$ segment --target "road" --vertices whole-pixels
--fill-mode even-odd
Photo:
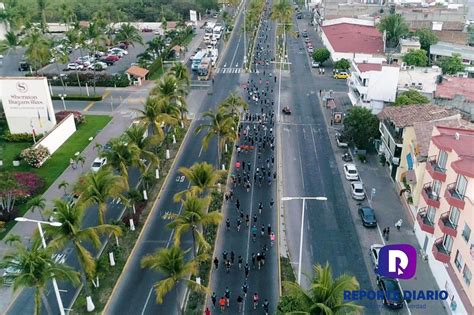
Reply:
[[[189,183],[176,181],[178,167],[189,167],[196,162],[206,161],[216,165],[217,152],[215,143],[210,143],[208,151],[202,149],[201,142],[204,134],[194,135],[193,131],[202,121],[201,114],[197,114],[190,127],[192,132],[184,141],[182,145],[186,153],[178,156],[170,177],[163,191],[150,216],[150,220],[144,230],[142,236],[136,246],[134,255],[129,262],[122,279],[117,285],[105,314],[176,314],[176,299],[182,300],[184,289],[180,289],[177,298],[174,292],[169,294],[162,305],[155,304],[155,293],[152,286],[163,277],[161,275],[151,270],[140,268],[140,262],[142,257],[159,249],[170,245],[173,232],[165,227],[167,222],[162,219],[162,214],[167,211],[176,213],[180,211],[180,205],[173,202],[173,195],[177,192],[187,188]],[[216,107],[218,103],[225,99],[229,93],[238,86],[240,75],[223,74],[215,77],[215,83],[212,89],[213,93],[205,97],[199,110],[200,113]],[[234,32],[228,44],[227,51],[221,58],[220,64],[230,64],[236,61],[242,64],[243,56],[243,47],[239,38],[243,35],[239,32]],[[191,247],[190,234],[182,240],[183,247]],[[242,23],[241,14],[236,22],[235,29],[239,30]]]

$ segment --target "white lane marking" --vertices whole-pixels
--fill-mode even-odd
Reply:
[[[144,315],[145,313],[146,308],[149,301],[152,293],[153,291],[153,285],[150,289],[149,293],[147,297],[146,301],[142,310],[141,315]]]
[[[298,153],[300,168],[301,175],[300,176],[302,184],[303,191],[305,191],[304,178],[304,173],[302,163],[301,153],[299,141],[298,142]]]
[[[198,156],[199,157],[201,157],[201,155],[203,151],[203,146],[201,146]]]
[[[236,54],[238,50],[238,48],[240,44],[242,37],[242,31],[239,36],[239,39],[236,47],[234,53],[233,57],[230,64],[231,66],[234,62],[234,60],[236,56]]]

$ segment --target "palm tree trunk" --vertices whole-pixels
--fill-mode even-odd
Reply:
[[[103,225],[105,221],[105,213],[107,208],[107,204],[106,203],[102,203],[100,204],[99,205],[99,219],[98,221],[99,225]]]
[[[42,294],[41,293],[41,289],[37,287],[36,286],[34,297],[35,305],[35,309],[34,314],[36,315],[40,315],[41,313],[41,298]]]
[[[178,283],[176,283],[175,286],[174,290],[175,290],[176,303],[177,311],[178,315],[182,314],[181,313],[181,312],[178,296]]]
[[[195,231],[195,228],[194,226],[192,230],[193,246],[193,257],[194,259],[197,255],[196,246]]]
[[[63,79],[61,75],[61,71],[60,71],[58,63],[56,61],[55,65],[56,63],[56,68],[58,72],[58,75],[60,79],[63,89],[64,92],[66,92],[65,85]]]
[[[44,293],[43,289],[40,291],[42,291],[41,296],[45,307],[48,314],[52,314],[54,313],[51,308],[51,306],[49,302],[49,301]]]
[[[221,136],[219,135],[217,135],[217,152],[218,156],[217,161],[218,162],[217,165],[217,169],[220,169],[221,165],[220,163],[221,161],[221,150],[222,152],[221,143]]]

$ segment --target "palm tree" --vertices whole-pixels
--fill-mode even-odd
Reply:
[[[93,52],[94,54],[103,47],[106,41],[105,33],[103,33],[104,27],[100,26],[104,23],[100,20],[97,24],[98,19],[94,19],[84,31],[84,35],[88,42],[88,46],[89,50]],[[96,92],[96,71],[97,70],[93,69],[93,78],[94,84],[93,88],[95,96]]]
[[[124,179],[125,187],[128,187],[128,167],[133,166],[137,166],[142,173],[146,169],[146,165],[140,156],[142,154],[142,150],[139,149],[136,144],[132,143],[127,143],[121,139],[117,138],[110,141],[110,149],[101,153],[101,157],[102,156],[107,158],[107,162],[113,169],[118,171]]]
[[[280,23],[287,24],[291,23],[294,12],[294,10],[289,0],[278,0],[273,6],[271,12],[271,16],[272,20],[277,21]]]
[[[306,290],[296,283],[292,282],[284,282],[283,285],[287,292],[287,299],[292,300],[291,309],[284,309],[281,302],[278,308],[281,312],[286,313],[313,314],[319,315],[330,314],[358,314],[362,313],[363,307],[350,302],[344,302],[344,291],[351,291],[359,289],[359,284],[355,277],[350,275],[344,274],[335,279],[333,277],[331,268],[327,262],[324,267],[318,264],[314,266],[314,276],[311,280],[310,289]],[[289,305],[284,305],[288,308]]]
[[[55,64],[56,70],[58,73],[64,92],[66,91],[64,82],[63,77],[61,74],[61,71],[59,67],[59,64],[67,64],[69,61],[69,53],[67,50],[67,44],[68,43],[64,42],[62,44],[62,48],[58,50],[59,49],[51,49],[50,51],[52,56],[55,60]]]
[[[179,83],[183,83],[187,88],[189,88],[190,82],[190,76],[189,72],[187,68],[183,63],[179,62],[175,62],[170,69],[170,71],[174,77],[178,80]]]
[[[47,63],[50,57],[49,47],[50,47],[49,41],[46,38],[38,29],[33,29],[29,32],[28,32],[22,43],[26,48],[25,55],[29,62],[34,66],[36,71],[42,67],[46,63]]]
[[[96,263],[91,252],[85,247],[85,243],[91,243],[96,249],[101,245],[100,236],[112,233],[116,236],[121,236],[121,231],[120,227],[115,225],[103,224],[86,228],[83,228],[85,209],[81,203],[73,205],[58,199],[54,201],[56,211],[52,212],[53,220],[63,224],[59,227],[45,226],[45,233],[53,238],[49,245],[58,250],[65,248],[71,241],[75,250],[81,269],[81,275],[86,294],[86,299],[92,301],[90,295],[90,289],[87,281],[93,279],[95,273]]]
[[[58,188],[59,189],[63,189],[64,191],[64,195],[67,195],[67,189],[69,185],[69,183],[67,181],[63,180],[59,183]]]
[[[97,172],[90,172],[81,177],[76,186],[75,190],[81,192],[80,201],[87,206],[95,204],[98,205],[99,217],[99,225],[104,224],[106,217],[105,217],[107,209],[107,202],[109,198],[117,198],[122,196],[122,192],[126,189],[127,186],[123,177],[119,176],[113,174],[110,168],[104,167]]]
[[[122,24],[117,33],[115,37],[115,40],[119,42],[123,42],[127,45],[132,45],[130,46],[135,47],[135,43],[140,43],[138,44],[144,45],[142,36],[140,34],[139,30],[134,26],[129,23],[124,23],[126,24]],[[130,62],[130,55],[128,55],[129,60]]]
[[[20,288],[34,288],[34,295],[35,309],[34,314],[39,315],[41,312],[41,297],[46,302],[48,301],[44,296],[44,289],[48,282],[53,278],[69,281],[76,285],[79,283],[79,273],[72,268],[68,266],[55,261],[53,257],[54,251],[52,247],[42,248],[40,240],[36,240],[30,248],[26,247],[20,241],[14,242],[15,247],[15,251],[7,254],[0,263],[0,268],[14,270],[17,272],[8,273],[3,276],[1,280],[13,283],[13,290],[16,291]],[[46,306],[49,310],[49,305]]]
[[[46,200],[40,195],[34,197],[27,202],[27,208],[32,210],[30,211],[34,212],[35,210],[39,210],[40,215],[42,220],[44,220],[43,212],[46,206]]]
[[[390,14],[382,18],[377,26],[380,32],[386,32],[387,42],[387,46],[393,48],[397,47],[399,43],[399,39],[403,36],[409,33],[409,28],[402,15],[398,14]]]
[[[73,9],[69,3],[65,2],[60,5],[59,9],[61,13],[60,15],[61,17],[62,23],[63,21],[66,25],[66,29],[69,30],[69,27],[76,19],[77,18],[75,13]]]
[[[188,111],[187,109],[186,96],[188,92],[184,81],[180,81],[172,74],[168,73],[158,81],[156,85],[152,90],[150,94],[155,95],[160,99],[164,101],[169,102],[176,106],[180,111],[180,117],[181,121],[184,121],[185,115]]]
[[[181,282],[186,283],[189,288],[196,291],[207,292],[205,287],[190,279],[191,276],[197,274],[198,270],[198,260],[194,259],[187,262],[185,260],[185,256],[187,252],[176,246],[172,246],[171,248],[164,248],[159,250],[154,254],[146,256],[141,260],[141,267],[155,270],[162,274],[165,278],[154,284],[156,295],[156,300],[157,304],[162,304],[165,296],[174,288],[177,297],[178,285]],[[181,309],[178,298],[175,298],[178,315],[181,313]]]
[[[149,161],[154,165],[157,165],[159,162],[158,157],[152,151],[158,144],[160,139],[157,135],[145,136],[147,131],[147,127],[143,124],[135,124],[129,128],[125,131],[124,136],[125,140],[129,143],[135,144],[140,150],[140,157]]]
[[[131,222],[130,223],[130,229],[134,231],[134,225],[133,216],[136,212],[136,208],[135,207],[138,202],[143,201],[143,197],[140,192],[136,189],[131,189],[124,194],[122,199],[122,203],[132,210],[132,212],[130,218]]]
[[[244,99],[240,96],[239,96],[234,92],[233,92],[228,95],[228,97],[219,105],[219,109],[222,109],[224,112],[229,113],[233,115],[239,111],[241,109],[246,110],[248,109],[248,105]]]
[[[211,110],[204,113],[203,116],[210,119],[210,122],[206,124],[202,124],[196,128],[195,134],[197,134],[204,130],[207,132],[202,141],[204,149],[207,149],[210,142],[212,138],[217,137],[217,143],[218,165],[221,165],[222,152],[227,141],[235,141],[237,138],[237,126],[233,116],[225,113],[219,110],[215,112]]]
[[[6,56],[8,56],[11,51],[14,51],[16,54],[16,47],[20,45],[20,42],[17,35],[12,31],[8,31],[5,35],[5,39],[4,44],[5,46],[8,50]]]
[[[207,252],[211,249],[211,245],[206,241],[202,231],[204,227],[211,225],[218,225],[222,219],[222,214],[215,211],[207,214],[207,210],[210,202],[210,197],[199,198],[195,193],[188,192],[185,199],[182,202],[182,212],[179,214],[175,213],[167,214],[164,218],[174,220],[166,226],[169,228],[174,229],[174,245],[179,247],[182,235],[191,230],[193,239],[193,255],[197,256],[197,244],[203,249],[203,252]]]
[[[73,47],[82,43],[81,39],[80,41],[81,35],[80,37],[81,32],[79,28],[75,27],[76,28],[70,29],[66,32],[66,38],[69,44]],[[82,87],[78,71],[76,68],[75,72],[78,83],[80,94],[82,94]],[[81,56],[83,56],[82,50],[82,46],[79,46],[80,50]]]
[[[153,135],[157,135],[160,141],[164,139],[165,135],[162,126],[166,123],[170,124],[174,124],[178,121],[174,116],[167,113],[163,112],[163,107],[170,104],[164,104],[164,101],[157,98],[157,97],[152,96],[147,98],[144,105],[144,109],[134,109],[139,115],[136,119],[147,124],[151,134]],[[176,108],[176,113],[179,113]]]
[[[174,201],[178,202],[187,191],[198,194],[196,195],[201,195],[210,190],[216,188],[219,180],[228,172],[225,171],[217,170],[210,164],[205,162],[193,164],[190,168],[180,167],[177,171],[184,175],[191,185],[190,189],[179,192],[174,196]]]
[[[47,32],[46,9],[47,11],[49,4],[48,0],[37,0],[38,12],[40,15],[40,26],[43,33]]]

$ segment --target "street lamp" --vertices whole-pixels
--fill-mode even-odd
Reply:
[[[63,104],[64,110],[68,110],[66,108],[65,100],[64,100],[67,96],[67,94],[58,94],[58,95],[61,99]]]
[[[40,234],[43,247],[46,248],[46,243],[43,230],[41,224],[46,224],[54,227],[58,227],[62,226],[62,223],[58,222],[52,222],[29,219],[24,217],[17,217],[14,221],[21,222],[26,222],[37,223],[37,224]],[[55,278],[53,276],[52,280],[53,286],[57,301],[59,309],[61,315],[65,315],[64,307],[62,301],[57,283]]]
[[[282,201],[301,200],[303,201],[302,207],[301,224],[299,253],[298,274],[298,284],[301,285],[302,262],[302,255],[304,226],[305,210],[305,204],[306,200],[310,200],[327,201],[327,197],[322,196],[319,196],[315,197],[284,197],[281,199]]]

